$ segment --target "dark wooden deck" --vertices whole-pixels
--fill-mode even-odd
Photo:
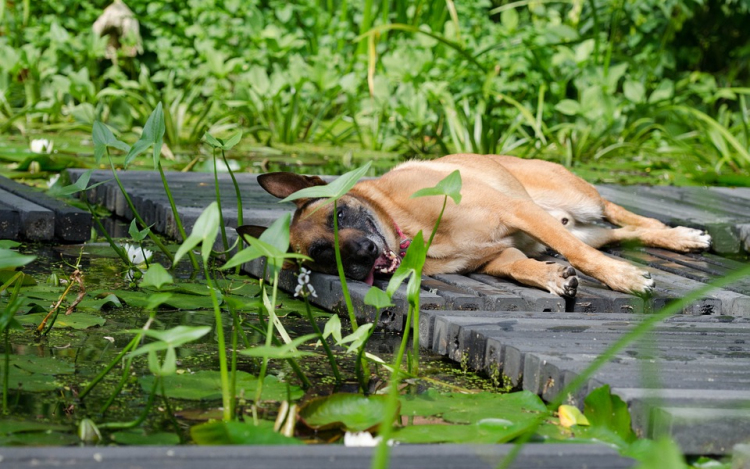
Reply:
[[[750,189],[601,186],[602,195],[634,211],[673,224],[677,223],[708,230],[715,242],[715,252],[698,255],[678,254],[656,249],[612,250],[608,253],[645,265],[656,281],[656,293],[647,300],[610,290],[584,275],[576,299],[568,301],[548,293],[485,275],[442,275],[424,279],[420,328],[423,345],[464,365],[493,374],[501,373],[517,388],[532,390],[549,400],[587,366],[593,359],[652,311],[746,264],[716,254],[740,254],[750,249]],[[734,444],[750,442],[750,278],[706,295],[675,316],[659,324],[652,334],[626,348],[596,374],[577,395],[567,397],[579,405],[589,390],[606,383],[631,406],[635,431],[646,437],[671,434],[688,454],[729,454]],[[156,172],[124,172],[119,173],[141,216],[159,232],[178,238],[169,205]],[[185,226],[191,227],[204,208],[215,198],[211,174],[169,173],[168,180]],[[255,175],[240,174],[245,223],[267,225],[294,206],[281,204],[257,185]],[[337,312],[344,308],[338,278],[315,273],[312,277],[320,306]],[[113,180],[89,192],[89,199],[126,218],[132,216]],[[403,330],[406,305],[403,287],[395,296],[396,305],[381,316],[381,326],[396,331]],[[231,180],[225,175],[221,177],[222,202],[227,226],[237,226],[236,207]],[[359,318],[374,319],[374,311],[362,302],[368,286],[358,281],[349,284]],[[283,288],[292,289],[296,281],[290,272],[281,279]],[[248,264],[245,270],[256,276],[262,273],[261,262]],[[111,173],[94,171],[92,183],[112,178]],[[69,171],[74,180],[82,171]]]

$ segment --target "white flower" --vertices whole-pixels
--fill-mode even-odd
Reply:
[[[310,271],[302,266],[298,275],[298,283],[295,289],[295,297],[299,296],[304,297],[310,296],[316,298],[318,297],[314,288],[310,283]]]
[[[50,188],[56,184],[60,177],[60,175],[59,173],[52,176],[47,183],[47,187]]]
[[[53,142],[46,139],[35,139],[30,142],[30,148],[31,152],[40,154],[42,153],[46,153],[48,154],[52,152],[53,146]]]
[[[373,437],[371,433],[367,432],[346,432],[344,436],[344,445],[347,447],[375,447],[382,439],[382,437]],[[393,446],[395,441],[389,440],[387,445]]]
[[[151,258],[153,254],[153,252],[147,249],[142,249],[140,246],[128,244],[120,246],[125,249],[127,257],[131,261],[133,265],[138,265],[142,264],[147,260]]]

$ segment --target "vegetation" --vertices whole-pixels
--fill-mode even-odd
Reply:
[[[394,151],[406,155],[435,155],[453,152],[507,153],[558,160],[569,166],[616,166],[623,162],[637,172],[670,168],[663,182],[738,183],[750,163],[747,93],[749,72],[748,2],[729,0],[672,0],[668,1],[582,0],[494,2],[487,1],[309,2],[152,2],[133,0],[127,3],[141,25],[143,54],[129,57],[135,37],[126,35],[119,39],[123,47],[108,60],[107,38],[97,37],[91,27],[108,2],[46,1],[5,3],[0,11],[0,131],[30,135],[40,129],[90,129],[96,119],[110,126],[117,135],[135,131],[160,101],[164,103],[165,141],[172,148],[198,142],[207,130],[214,135],[240,128],[259,144],[274,146],[310,143]]]
[[[0,150],[11,171],[58,171],[70,164],[118,169],[141,165],[163,173],[163,166],[193,170],[202,139],[210,150],[209,169],[232,168],[227,154],[244,139],[265,152],[311,144],[427,157],[453,152],[505,153],[553,159],[575,168],[616,167],[665,175],[663,182],[741,183],[750,165],[748,115],[750,30],[745,27],[750,4],[733,1],[522,0],[508,3],[409,0],[396,2],[150,2],[134,0],[127,3],[141,24],[141,39],[132,32],[119,38],[117,51],[90,29],[106,3],[46,1],[0,2],[0,132],[29,139],[40,133],[82,131],[91,135],[91,158],[76,160],[64,155],[33,156]],[[304,260],[289,251],[289,217],[282,218],[233,257],[222,219],[219,193],[188,235],[173,211],[183,242],[176,250],[151,232],[124,194],[134,216],[128,247],[104,234],[125,275],[123,289],[88,291],[77,261],[63,288],[53,275],[43,287],[16,270],[34,260],[18,253],[16,243],[0,243],[3,414],[14,413],[24,392],[57,389],[56,377],[74,373],[86,363],[27,359],[11,353],[15,329],[32,324],[43,338],[66,326],[84,328],[105,324],[97,315],[60,315],[61,306],[92,310],[128,304],[142,309],[138,323],[118,331],[129,338],[118,344],[105,369],[76,387],[69,413],[80,431],[75,439],[62,429],[8,419],[0,444],[28,443],[22,435],[41,431],[60,436],[55,442],[144,441],[129,433],[154,417],[156,401],[163,421],[147,427],[153,442],[297,444],[320,431],[335,440],[345,434],[369,430],[382,437],[373,466],[387,467],[389,439],[407,442],[524,442],[531,438],[601,440],[640,460],[683,463],[673,442],[635,440],[625,405],[604,387],[588,395],[583,413],[561,401],[619,349],[706,291],[701,290],[659,312],[613,346],[549,405],[529,393],[463,395],[459,393],[400,394],[404,379],[431,382],[420,369],[418,326],[421,271],[435,230],[416,236],[386,290],[371,289],[365,301],[381,311],[402,282],[407,282],[408,325],[393,358],[387,361],[367,351],[375,326],[357,323],[348,300],[349,330],[336,315],[322,321],[306,300],[315,293],[304,270],[299,271],[300,315],[309,321],[309,334],[292,332],[280,319],[278,284],[282,264]],[[298,404],[312,383],[301,361],[320,343],[336,388],[356,379],[359,393],[335,393]],[[211,421],[184,428],[174,419],[176,404],[191,399],[210,401]],[[372,168],[367,164],[307,196],[327,198],[332,204]],[[206,345],[218,357],[209,368],[186,374],[180,353]],[[205,325],[170,324],[164,312],[187,304],[209,312]],[[267,275],[257,284],[239,281],[230,272],[242,263],[265,257]],[[455,172],[435,187],[419,192],[460,202],[461,176]],[[140,390],[139,415],[111,414],[122,393]],[[87,173],[72,185],[56,188],[60,196],[91,190]],[[414,416],[435,417],[457,426],[411,425]],[[374,373],[386,379],[389,387],[371,394]],[[200,281],[176,281],[181,268]],[[749,273],[747,269],[720,281],[723,285]],[[341,169],[352,164],[341,152]],[[218,267],[216,253],[229,258]]]

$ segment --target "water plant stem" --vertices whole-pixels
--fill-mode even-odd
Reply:
[[[211,278],[207,264],[204,259],[204,273],[209,289],[215,315],[219,358],[220,374],[222,390],[223,418],[224,421],[230,421],[232,417],[231,411],[232,407],[231,400],[235,397],[230,395],[230,385],[227,364],[226,348],[221,313],[215,289],[216,288]]]
[[[213,168],[214,172],[215,192],[215,197],[217,204],[218,208],[219,220],[219,224],[222,240],[223,245],[223,249],[225,252],[229,250],[229,246],[226,233],[226,228],[224,223],[222,210],[221,203],[221,196],[218,178],[217,166],[216,161],[216,150],[214,147],[213,152]]]
[[[183,240],[187,239],[187,235],[183,225],[178,211],[169,187],[161,162],[159,161],[157,165],[165,192],[169,201],[175,224],[181,237]],[[194,271],[198,271],[200,267],[196,256],[190,249],[187,253]]]
[[[117,172],[111,157],[107,151],[113,176],[126,202],[138,224],[142,230],[148,226],[139,214],[117,174]],[[149,229],[148,235],[154,244],[161,250],[172,264],[174,260],[174,256],[161,241],[158,236]]]
[[[139,417],[135,420],[128,422],[118,422],[104,423],[97,425],[100,429],[104,428],[109,429],[128,429],[140,426],[145,420],[153,406],[161,378],[159,376],[155,376],[154,382],[145,408]]]
[[[262,292],[264,300],[264,304],[268,313],[267,327],[265,339],[265,346],[270,348],[273,336],[275,311],[272,310],[275,307],[277,295],[279,274],[278,273],[278,269],[273,269],[274,271],[272,294],[270,305],[267,301],[267,296],[264,289]],[[262,394],[262,389],[268,364],[268,356],[263,356],[261,368],[258,378],[258,384],[256,392],[255,401],[256,405],[260,401]]]
[[[354,311],[353,305],[347,284],[339,245],[339,237],[337,209],[337,201],[334,199],[333,206],[334,249],[338,275],[342,285],[342,291],[345,301],[349,318],[351,323],[352,331],[355,332],[358,327],[357,320]]]
[[[329,345],[323,335],[312,313],[308,298],[303,296],[308,319],[319,339],[326,353],[333,373],[336,381],[336,385],[340,385],[343,381],[340,374],[336,360]]]

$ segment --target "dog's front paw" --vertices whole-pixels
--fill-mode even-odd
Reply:
[[[650,273],[625,262],[617,262],[616,265],[611,266],[611,270],[605,281],[608,286],[614,290],[635,294],[641,296],[647,296],[653,293],[655,286],[655,282],[651,277]]]
[[[578,284],[579,284],[575,269],[569,266],[564,266],[560,265],[549,281],[547,286],[550,293],[560,296],[572,298],[576,296]]]
[[[672,250],[680,252],[690,252],[707,250],[711,245],[711,236],[701,230],[680,226],[670,229],[670,238],[673,245]]]

